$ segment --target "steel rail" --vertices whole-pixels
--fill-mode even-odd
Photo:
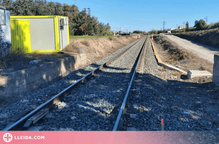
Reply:
[[[81,78],[71,85],[66,88],[62,91],[44,103],[39,106],[35,109],[20,119],[11,125],[2,130],[2,131],[17,130],[21,129],[26,121],[31,117],[41,110],[41,109],[46,108],[47,108],[53,105],[54,100],[56,100],[62,97],[63,96],[67,95],[72,89],[73,88],[77,85],[81,83],[84,83],[86,79],[87,79],[93,75],[96,71],[100,70],[105,66],[114,60],[118,57],[120,56],[130,49],[143,39],[144,38],[142,38],[138,40],[132,45],[112,58],[108,61],[98,67]]]
[[[123,102],[120,108],[119,113],[117,117],[116,121],[113,128],[113,131],[117,131],[121,123],[121,119],[124,112],[124,110],[128,96],[132,85],[133,79],[134,81],[135,74],[137,70],[139,63],[141,59],[143,50],[145,46],[146,40],[149,38],[146,38],[143,44],[138,56],[136,65],[134,71],[132,75],[132,77],[130,81],[129,85],[124,98],[123,101]]]

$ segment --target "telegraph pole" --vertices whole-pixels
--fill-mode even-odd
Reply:
[[[86,8],[88,9],[88,13],[90,16],[90,8]]]
[[[208,20],[208,19],[207,15],[204,19],[206,19],[206,25]]]
[[[87,17],[86,8],[84,8],[85,12],[85,36],[87,33]]]
[[[185,27],[185,21],[183,21],[183,27]]]
[[[98,27],[98,37],[99,35],[99,24],[97,25]]]
[[[163,22],[163,30],[165,30],[165,26],[166,22],[164,20]]]

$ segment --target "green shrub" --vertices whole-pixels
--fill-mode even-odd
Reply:
[[[206,28],[207,26],[206,22],[202,19],[198,21],[195,26],[197,30],[200,30]]]

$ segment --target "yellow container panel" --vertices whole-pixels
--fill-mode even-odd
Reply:
[[[23,20],[15,19],[17,20],[12,19],[11,22],[11,36],[12,52],[15,51],[19,50],[20,51],[27,52],[25,53],[30,53],[31,51],[31,47],[30,30],[30,25],[29,20]]]
[[[11,16],[11,23],[12,21],[11,27],[11,31],[12,37],[11,35],[12,41],[12,45],[13,49],[20,48],[26,52],[30,53],[37,52],[58,52],[62,49],[60,49],[60,44],[59,27],[59,18],[67,18],[68,20],[68,17],[60,16]],[[53,18],[54,22],[54,34],[55,46],[54,50],[50,49],[46,49],[42,48],[40,49],[34,49],[34,47],[33,46],[31,50],[31,37],[33,41],[34,40],[36,40],[30,35],[32,34],[30,31],[32,24],[30,25],[31,22],[28,20],[39,19],[47,19],[49,18]],[[67,42],[69,45],[69,27],[67,24]],[[32,44],[34,44],[33,42]]]

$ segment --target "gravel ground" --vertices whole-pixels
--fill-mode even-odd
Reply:
[[[127,88],[133,66],[143,43],[144,39],[143,38],[140,42],[106,67],[93,76],[89,82],[83,84],[77,87],[72,91],[70,95],[66,96],[59,102],[57,104],[49,115],[43,119],[36,125],[44,126],[43,130],[78,130],[76,131],[87,130],[89,131],[94,130],[112,130],[118,113],[118,109],[121,104]]]
[[[161,119],[164,119],[164,130],[169,131],[205,131],[195,133],[194,137],[190,138],[192,143],[198,143],[193,139],[197,137],[200,143],[210,142],[214,143],[219,133],[219,110],[218,106],[219,104],[218,97],[219,91],[217,87],[215,87],[213,83],[205,83],[183,82],[179,81],[180,77],[171,77],[167,78],[168,75],[172,75],[173,71],[169,70],[161,71],[161,67],[157,65],[156,60],[153,53],[152,48],[149,41],[146,42],[147,46],[145,58],[144,63],[144,74],[138,73],[135,78],[132,87],[126,106],[127,110],[125,115],[124,113],[124,121],[123,130],[157,131],[161,131]]]
[[[0,108],[0,129],[2,129],[6,127],[12,119],[24,111],[28,110],[32,110],[36,108],[36,107],[50,99],[52,97],[60,92],[71,84],[75,82],[82,77],[88,73],[96,68],[96,67],[105,62],[119,53],[134,44],[136,42],[133,42],[122,48],[102,59],[88,66],[73,72],[66,76],[59,79],[57,79],[47,84],[42,86],[42,87],[31,92],[32,93],[27,93],[19,96],[21,100],[18,102],[12,104],[5,108]]]

